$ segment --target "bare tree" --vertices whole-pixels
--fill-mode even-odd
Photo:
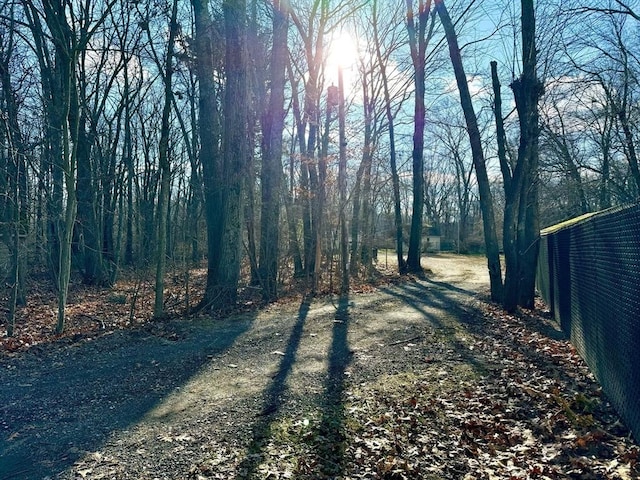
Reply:
[[[56,266],[54,269],[58,291],[58,310],[56,331],[62,333],[65,325],[65,312],[71,267],[72,241],[77,209],[77,177],[80,115],[78,102],[74,100],[78,78],[77,62],[80,54],[87,46],[95,32],[101,27],[116,0],[103,3],[96,9],[91,3],[83,8],[55,0],[43,0],[42,10],[29,0],[22,0],[23,5],[34,40],[34,46],[39,62],[49,124],[49,162],[54,180],[51,208],[51,224],[50,237],[52,241],[50,257]],[[42,22],[46,23],[53,47],[53,54],[48,46]]]
[[[0,156],[0,240],[7,245],[10,253],[10,263],[8,283],[11,287],[7,314],[7,336],[14,335],[16,310],[17,306],[26,304],[26,296],[24,278],[26,273],[25,256],[23,250],[23,240],[29,229],[28,217],[26,160],[28,153],[18,115],[18,102],[17,93],[14,87],[11,70],[15,53],[15,4],[1,6],[8,9],[7,29],[0,27],[0,106],[3,113],[0,117],[0,141],[6,145]]]
[[[241,262],[245,181],[247,174],[248,148],[247,121],[248,112],[247,87],[246,18],[246,0],[224,0],[223,7],[226,43],[225,48],[225,72],[226,78],[224,94],[224,111],[225,125],[223,130],[222,151],[222,178],[224,182],[222,189],[221,217],[222,223],[221,255],[216,280],[217,300],[214,305],[219,308],[235,304],[237,296]]]
[[[156,65],[160,72],[164,87],[164,102],[161,116],[160,137],[158,151],[158,156],[160,179],[160,188],[157,209],[155,240],[156,249],[155,254],[155,264],[156,268],[155,285],[154,317],[158,318],[164,316],[164,291],[166,267],[167,235],[168,210],[169,206],[171,179],[171,164],[169,156],[170,120],[173,96],[173,67],[176,37],[178,33],[177,13],[178,1],[174,0],[172,4],[169,20],[169,35],[167,41],[166,52],[161,60],[150,37],[149,43]],[[151,37],[149,28],[146,33]]]
[[[395,122],[395,115],[393,111],[392,99],[389,76],[387,72],[387,64],[391,53],[396,42],[392,40],[390,46],[384,54],[382,48],[383,38],[380,29],[378,1],[374,0],[372,7],[372,22],[374,38],[373,41],[375,48],[375,56],[378,66],[378,70],[382,84],[384,99],[384,110],[387,122],[387,126],[389,138],[389,156],[393,190],[393,202],[396,250],[398,269],[401,274],[407,272],[407,267],[403,252],[403,224],[401,207],[400,184],[398,172],[396,147]]]
[[[418,0],[416,16],[413,0],[406,0],[406,19],[414,77],[414,125],[412,158],[413,162],[413,202],[411,226],[407,262],[407,271],[415,273],[422,273],[422,267],[420,261],[423,223],[424,189],[424,134],[426,113],[425,108],[425,67],[428,44],[433,34],[434,20],[429,28],[428,22],[431,11],[431,0]]]
[[[539,122],[538,103],[543,91],[543,85],[537,77],[537,55],[534,6],[532,0],[521,0],[522,42],[522,74],[511,83],[518,114],[520,133],[517,162],[511,173],[511,180],[504,183],[506,203],[505,207],[503,240],[507,270],[505,276],[505,290],[503,304],[506,310],[512,311],[519,305],[529,308],[534,307],[535,277],[538,249],[539,227],[538,178],[538,156]]]
[[[216,77],[217,56],[222,56],[216,49],[214,25],[207,2],[203,0],[192,0],[195,20],[195,34],[196,70],[199,86],[199,106],[198,111],[200,146],[199,156],[203,169],[205,208],[208,241],[207,246],[207,282],[203,299],[200,307],[211,306],[216,300],[218,293],[216,289],[216,279],[221,256],[222,224],[221,212],[222,198],[221,184],[222,180],[222,165],[220,149],[221,126],[219,116]]]
[[[286,67],[288,58],[287,40],[289,16],[288,0],[273,1],[272,13],[273,17],[273,37],[271,55],[269,100],[266,111],[262,114],[262,137],[261,214],[261,227],[259,267],[263,296],[266,301],[273,301],[277,296],[277,283],[279,248],[279,228],[282,173],[283,136],[285,116],[284,104],[285,100]]]
[[[436,0],[436,8],[443,25],[449,46],[449,50],[460,95],[461,105],[465,117],[472,153],[473,161],[478,182],[483,219],[485,242],[490,280],[492,301],[501,301],[503,293],[502,276],[492,197],[483,149],[481,135],[461,58],[460,52],[454,27],[443,0]]]

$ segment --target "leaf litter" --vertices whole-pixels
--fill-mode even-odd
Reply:
[[[300,398],[292,395],[296,387],[293,377],[277,401],[264,408],[232,405],[178,419],[171,425],[146,421],[116,435],[95,452],[80,452],[74,466],[54,478],[81,478],[296,479],[584,479],[623,480],[640,478],[639,448],[571,344],[562,338],[543,306],[510,316],[486,299],[486,294],[455,298],[455,304],[443,303],[438,324],[381,321],[401,304],[379,290],[365,290],[368,304],[355,295],[348,323],[351,355],[349,363],[339,370],[338,389],[325,379],[325,388],[334,398],[317,401],[311,398],[323,379],[308,378]],[[227,366],[229,375],[243,375],[251,371],[251,356],[258,353],[245,349],[227,360],[206,356]],[[309,331],[305,337],[318,346],[331,329],[347,328],[327,317],[324,327]],[[272,343],[247,345],[275,361],[285,360],[284,352]],[[273,322],[272,339],[289,335],[277,322]],[[420,284],[424,290],[434,287],[427,282],[408,279],[409,287]],[[268,308],[274,319],[282,316],[281,304]],[[6,442],[19,441],[21,433],[13,431]],[[24,349],[6,349],[12,357]],[[203,405],[204,399],[195,399],[194,405]],[[183,334],[170,341],[182,342]],[[101,330],[100,321],[92,324]],[[215,373],[225,372],[214,366]]]
[[[355,460],[349,463],[350,478],[369,478],[556,479],[623,479],[640,478],[639,451],[586,366],[566,340],[555,340],[539,333],[538,328],[550,324],[544,316],[529,312],[518,315],[507,315],[494,305],[484,301],[476,301],[481,321],[465,325],[466,347],[477,354],[485,365],[484,372],[473,371],[468,364],[449,359],[430,367],[431,359],[425,359],[426,367],[409,379],[403,379],[390,388],[363,388],[354,390],[348,401],[359,426],[352,433],[347,457]]]

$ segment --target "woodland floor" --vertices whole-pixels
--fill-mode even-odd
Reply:
[[[589,371],[543,309],[509,316],[487,301],[485,259],[441,254],[423,261],[430,270],[425,279],[408,278],[357,291],[347,297],[291,298],[263,309],[250,308],[226,318],[203,317],[157,321],[144,321],[146,290],[139,283],[108,294],[74,287],[67,334],[61,338],[51,335],[54,312],[49,293],[31,297],[30,306],[22,310],[15,339],[0,338],[0,479],[423,479],[640,479],[640,450],[610,406]],[[184,292],[175,294],[175,303],[189,303]]]

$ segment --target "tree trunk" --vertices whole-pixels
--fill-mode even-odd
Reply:
[[[236,303],[241,263],[245,180],[247,173],[248,138],[247,133],[247,93],[246,24],[246,0],[224,0],[223,7],[226,40],[225,61],[226,80],[224,96],[224,111],[225,125],[223,141],[223,174],[224,184],[222,200],[222,232],[220,264],[216,281],[217,296],[214,308],[228,307]]]
[[[401,208],[400,185],[397,165],[395,139],[394,117],[391,106],[391,101],[388,78],[386,71],[386,61],[383,61],[380,45],[380,41],[378,31],[378,19],[377,0],[374,0],[373,7],[373,12],[374,18],[373,23],[376,53],[383,89],[385,114],[387,119],[390,151],[390,163],[392,179],[394,207],[394,222],[396,237],[396,252],[398,268],[400,274],[405,274],[407,269],[403,251],[403,225]]]
[[[22,261],[20,235],[25,233],[28,226],[28,218],[26,214],[26,183],[24,159],[26,152],[18,120],[18,112],[15,94],[12,86],[9,66],[13,48],[13,35],[11,35],[7,48],[0,56],[0,93],[4,99],[0,98],[0,104],[4,104],[6,116],[0,124],[0,138],[5,137],[7,149],[0,153],[0,197],[0,239],[5,241],[10,253],[10,265],[7,283],[10,287],[6,318],[7,324],[6,333],[8,337],[14,336],[16,311],[18,305],[26,302],[23,284],[24,269]]]
[[[412,205],[412,214],[407,263],[408,271],[414,273],[422,273],[421,258],[421,248],[423,224],[424,198],[424,142],[425,120],[425,67],[426,49],[428,41],[427,34],[427,23],[431,8],[431,0],[427,0],[426,4],[419,0],[419,9],[417,26],[414,18],[413,5],[413,0],[406,0],[407,10],[407,25],[411,54],[414,70],[414,121],[412,163],[413,196]]]
[[[505,202],[503,222],[503,246],[506,266],[505,275],[503,305],[515,305],[517,301],[514,296],[518,289],[518,270],[517,231],[517,214],[520,196],[516,194],[521,188],[522,176],[521,172],[522,168],[521,164],[512,170],[507,157],[506,140],[502,114],[501,88],[497,72],[497,63],[492,61],[491,66],[494,100],[494,113],[496,124],[498,155],[502,173],[505,196]]]
[[[536,227],[539,223],[538,214],[538,141],[539,137],[538,112],[538,102],[543,92],[543,87],[536,75],[537,55],[535,41],[535,18],[533,0],[521,0],[523,74],[511,84],[514,95],[520,126],[520,139],[517,164],[513,174],[511,193],[517,217],[515,231],[516,237],[515,244],[517,251],[515,277],[509,275],[509,282],[505,282],[504,308],[508,311],[514,311],[518,304],[529,308],[533,307],[535,290],[535,271],[537,262],[539,231]],[[507,216],[505,212],[505,260],[507,248],[506,228],[510,229],[509,235],[513,235],[514,225],[507,225]],[[507,269],[512,271],[512,267],[507,259]],[[514,241],[511,236],[508,241]],[[517,195],[520,199],[514,200]]]
[[[51,209],[52,216],[51,231],[52,239],[51,250],[58,293],[58,307],[56,329],[57,334],[63,333],[65,325],[65,314],[71,267],[71,249],[76,213],[76,165],[78,121],[77,112],[69,113],[72,107],[71,94],[76,82],[76,57],[78,50],[78,39],[73,38],[73,33],[67,22],[66,5],[44,2],[44,17],[52,37],[55,53],[55,65],[51,70],[46,48],[39,44],[37,50],[42,71],[44,88],[51,88],[52,96],[49,103],[49,129],[51,145],[52,174],[54,181]],[[44,38],[38,11],[31,5],[25,9],[31,17],[30,23],[34,36],[38,36],[41,43]],[[70,126],[71,118],[77,120]]]
[[[294,277],[299,278],[304,276],[304,268],[300,246],[298,238],[298,224],[294,210],[295,208],[293,197],[294,193],[294,187],[295,165],[294,159],[296,148],[296,135],[291,142],[291,151],[289,155],[289,186],[285,189],[284,194],[285,213],[287,220],[287,227],[289,243],[289,249],[288,253],[292,257],[294,269]]]
[[[277,284],[279,249],[280,198],[282,186],[282,168],[283,136],[285,115],[284,106],[285,99],[286,69],[288,57],[287,41],[289,12],[287,0],[277,1],[273,1],[273,41],[270,76],[271,88],[268,109],[263,116],[263,150],[261,185],[262,186],[260,254],[259,265],[263,299],[268,302],[277,299]]]
[[[352,204],[351,235],[350,258],[350,265],[349,263],[350,274],[356,278],[360,263],[359,253],[360,240],[359,235],[361,227],[361,211],[362,183],[363,171],[365,167],[364,157],[357,171],[354,185],[352,191]],[[366,153],[363,150],[363,158]]]
[[[10,280],[11,290],[10,294],[7,332],[9,337],[13,334],[16,306],[26,304],[26,293],[24,283],[26,268],[26,255],[21,254],[21,237],[25,237],[29,229],[27,169],[26,162],[27,152],[19,122],[17,98],[12,84],[10,64],[14,48],[14,30],[10,30],[8,41],[4,51],[0,53],[0,99],[5,109],[4,121],[0,121],[0,134],[4,132],[7,148],[0,156],[0,175],[0,226],[4,221],[7,226],[6,231],[0,228],[0,238],[5,237],[5,242],[9,249],[11,257],[10,270]],[[10,19],[14,19],[12,10]]]
[[[64,189],[64,176],[61,163],[63,155],[62,135],[63,125],[66,120],[66,110],[64,104],[64,83],[62,79],[69,77],[69,72],[64,70],[65,66],[64,58],[58,51],[63,45],[56,46],[52,54],[49,49],[38,9],[31,3],[23,2],[24,12],[33,35],[34,46],[40,69],[42,91],[45,101],[43,107],[45,112],[46,130],[42,159],[42,165],[43,179],[49,177],[50,181],[42,180],[39,185],[43,190],[48,189],[44,206],[46,219],[43,226],[44,241],[46,242],[46,260],[53,280],[57,285],[59,278],[59,262],[61,245]],[[53,22],[56,17],[55,13],[49,17]]]
[[[64,330],[66,317],[66,307],[71,270],[72,245],[73,233],[77,211],[76,181],[77,171],[76,154],[77,142],[72,140],[77,138],[78,123],[69,126],[69,110],[71,106],[70,97],[72,82],[76,82],[75,73],[75,58],[66,56],[69,75],[62,83],[64,103],[66,106],[62,130],[62,144],[63,148],[62,165],[66,197],[66,204],[64,208],[64,217],[61,230],[61,238],[58,262],[58,304],[56,333],[61,334]]]
[[[207,281],[203,298],[199,308],[210,307],[217,299],[218,294],[216,286],[221,255],[222,227],[222,217],[221,213],[222,203],[221,184],[223,180],[219,147],[220,134],[219,115],[217,104],[215,78],[213,25],[207,2],[203,0],[192,0],[194,11],[196,35],[196,53],[197,57],[196,68],[199,85],[199,110],[200,160],[203,169],[205,216],[208,240],[207,245]]]
[[[96,209],[98,204],[91,158],[92,142],[91,136],[86,131],[86,115],[81,109],[79,95],[79,86],[73,84],[71,93],[70,124],[78,123],[77,155],[78,167],[78,183],[83,186],[78,191],[78,212],[76,228],[79,243],[83,280],[86,285],[99,285],[107,283],[102,261],[101,234]],[[79,118],[74,118],[75,114]]]
[[[347,144],[345,126],[345,114],[344,83],[342,66],[340,65],[338,79],[339,102],[338,109],[339,131],[339,162],[338,177],[339,199],[340,248],[341,294],[347,294],[349,290],[348,251],[348,239],[346,215],[347,189],[347,159],[346,150]]]
[[[358,169],[357,174],[356,182],[353,193],[353,208],[351,230],[350,269],[352,275],[356,276],[361,263],[368,267],[365,256],[363,253],[366,247],[364,240],[367,222],[368,206],[367,194],[369,196],[371,190],[370,181],[372,158],[372,123],[373,121],[371,107],[370,91],[367,77],[364,73],[361,80],[362,84],[364,129],[363,136],[363,143],[361,163]]]
[[[436,7],[444,28],[448,43],[450,55],[455,74],[462,107],[466,122],[478,184],[482,214],[491,290],[491,299],[499,302],[502,298],[502,278],[498,244],[493,206],[493,200],[482,147],[482,140],[467,81],[454,28],[443,0],[436,0]]]
[[[134,190],[134,179],[135,175],[133,147],[131,128],[131,106],[132,100],[130,92],[130,83],[128,69],[128,62],[125,62],[124,71],[124,85],[125,103],[124,110],[125,120],[124,131],[123,160],[125,164],[126,172],[126,223],[124,263],[129,266],[133,265],[134,253],[134,247],[133,243],[134,233]]]
[[[164,292],[167,251],[167,232],[171,179],[171,173],[169,153],[170,118],[173,90],[173,68],[174,44],[178,29],[177,20],[177,0],[174,0],[172,8],[164,67],[164,71],[161,72],[164,84],[164,103],[162,114],[159,148],[160,189],[157,210],[155,264],[156,264],[155,285],[154,317],[158,318],[164,316]],[[158,61],[158,68],[162,69],[162,65]]]

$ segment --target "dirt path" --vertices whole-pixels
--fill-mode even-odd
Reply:
[[[0,479],[48,479],[319,478],[432,478],[425,475],[407,477],[376,474],[348,477],[344,466],[353,462],[345,431],[359,432],[362,425],[355,426],[359,408],[366,413],[368,397],[381,389],[405,388],[406,379],[427,374],[439,380],[455,373],[456,385],[467,377],[477,380],[492,370],[485,353],[473,352],[474,340],[467,330],[480,321],[472,306],[474,295],[487,284],[485,262],[479,258],[440,256],[428,262],[433,274],[426,281],[415,281],[345,298],[305,299],[294,305],[276,305],[267,309],[221,321],[204,320],[156,325],[139,331],[123,331],[74,343],[40,348],[0,362]],[[461,478],[455,469],[448,475],[433,478]]]

